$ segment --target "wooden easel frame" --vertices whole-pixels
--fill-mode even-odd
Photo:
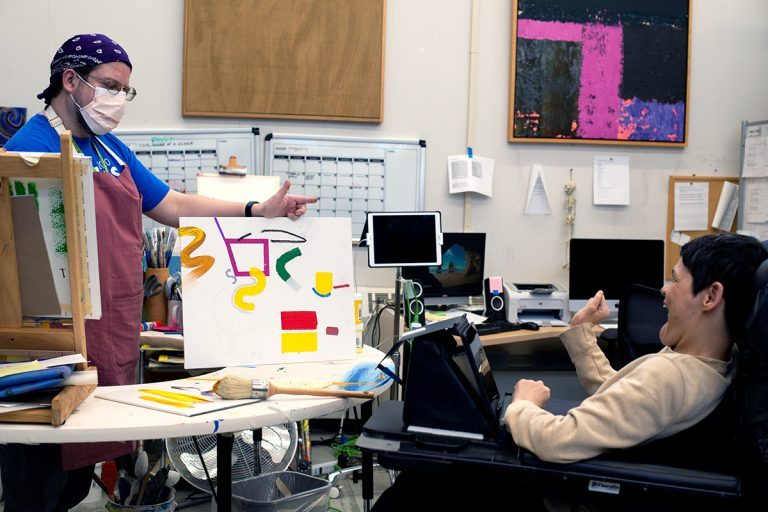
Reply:
[[[37,164],[28,164],[16,153],[0,152],[0,354],[37,357],[81,353],[87,360],[84,311],[85,292],[86,286],[80,257],[83,250],[79,234],[76,213],[82,195],[75,166],[71,133],[66,131],[61,134],[61,154],[42,154]],[[11,195],[11,178],[53,178],[62,180],[62,186],[71,296],[72,328],[23,327],[19,278],[16,256]],[[95,385],[67,386],[53,401],[51,410],[37,409],[4,414],[0,415],[0,422],[24,422],[62,424],[73,410],[95,389]],[[79,363],[75,369],[86,370],[86,363]]]

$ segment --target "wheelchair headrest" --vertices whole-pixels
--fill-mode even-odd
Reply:
[[[755,321],[761,316],[761,312],[768,307],[768,258],[761,263],[756,271],[753,280],[753,285],[756,292],[756,298],[754,308],[747,321],[747,329],[751,329]],[[768,253],[768,241],[763,241],[762,245]],[[768,312],[763,312],[764,318]]]

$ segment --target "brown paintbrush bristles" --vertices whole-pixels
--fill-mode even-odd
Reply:
[[[214,384],[213,391],[224,399],[266,399],[275,394],[284,394],[352,398],[360,398],[369,399],[375,396],[373,392],[352,391],[322,388],[297,388],[281,387],[263,379],[250,380],[245,378],[234,376],[225,376]]]

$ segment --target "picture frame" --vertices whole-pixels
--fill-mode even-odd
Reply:
[[[577,143],[685,147],[688,141],[691,0],[646,3],[642,0],[513,0],[510,62],[508,142]]]

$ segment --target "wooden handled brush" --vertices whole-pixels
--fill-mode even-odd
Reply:
[[[320,388],[299,388],[281,387],[265,379],[255,379],[251,380],[234,376],[225,376],[214,384],[213,391],[224,399],[268,399],[271,395],[280,394],[322,396],[349,398],[362,398],[369,399],[375,396],[373,392],[354,391]]]

